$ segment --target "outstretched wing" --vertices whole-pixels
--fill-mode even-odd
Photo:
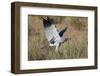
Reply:
[[[51,44],[51,42],[55,42],[61,39],[60,38],[60,37],[58,33],[56,27],[55,29],[55,25],[52,25],[48,27],[44,27],[45,34],[47,39]]]
[[[54,24],[51,23],[51,22],[44,19],[43,21],[44,29],[46,37],[50,44],[52,40],[52,42],[55,42],[60,40],[60,38],[59,33],[58,33],[56,28]]]

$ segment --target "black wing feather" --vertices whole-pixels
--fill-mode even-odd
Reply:
[[[67,29],[67,27],[63,29],[59,32],[59,36],[62,37],[64,33]]]

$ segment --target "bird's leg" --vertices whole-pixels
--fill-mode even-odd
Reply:
[[[57,52],[58,51],[59,43],[57,44],[56,45],[55,51]]]

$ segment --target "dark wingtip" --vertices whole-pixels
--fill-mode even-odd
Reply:
[[[46,24],[47,22],[47,20],[43,18],[43,24]]]
[[[47,15],[47,19],[42,18],[44,19],[43,20],[44,27],[48,27],[51,26],[52,23],[51,22],[48,17]]]
[[[47,21],[47,20],[43,18],[42,17],[43,21]]]
[[[66,31],[68,28],[68,26],[66,26],[64,30]]]
[[[66,31],[68,27],[66,26],[64,29],[59,32],[60,37],[62,37],[65,32]]]
[[[47,17],[48,22],[50,20],[48,16]]]

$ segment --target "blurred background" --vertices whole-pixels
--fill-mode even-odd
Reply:
[[[47,16],[43,16],[39,15],[41,16],[33,15],[28,15],[28,60],[45,60],[62,59],[72,59],[87,58],[88,56],[88,40],[87,42],[88,38],[88,18],[86,17],[79,17],[63,16],[48,16],[52,21],[53,25],[54,23],[58,31],[60,31],[67,26],[68,28],[66,32],[64,33],[64,37],[69,39],[69,40],[60,46],[58,51],[56,53],[55,48],[56,47],[49,47],[48,41],[47,40],[45,36],[43,24],[43,19],[41,18],[47,19]]]

